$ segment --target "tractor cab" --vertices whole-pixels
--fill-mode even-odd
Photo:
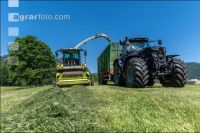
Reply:
[[[152,43],[157,43],[160,46],[153,46],[155,47],[162,48],[164,47],[160,47],[161,44],[162,46],[162,41],[160,40],[150,40],[147,38],[130,38],[132,39],[125,38],[125,40],[121,41],[120,40],[120,45],[122,45],[123,46],[122,51],[122,55],[126,55],[128,52],[128,54],[130,53],[134,53],[134,52],[136,53],[141,50],[144,49],[152,47],[152,45],[151,47]]]
[[[132,39],[125,38],[125,39],[124,41],[120,41],[120,44],[123,46],[121,55],[125,55],[131,53],[135,51],[136,52],[144,48],[149,47],[149,39],[145,38],[130,38]]]
[[[147,38],[133,38],[128,40],[130,41],[129,42],[133,50],[134,49],[140,49],[145,48],[149,46],[149,39]]]

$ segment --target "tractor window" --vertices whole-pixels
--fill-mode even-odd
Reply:
[[[74,59],[79,59],[78,53],[74,53],[73,56]]]
[[[127,50],[127,46],[123,46],[122,51],[122,55],[125,55]]]
[[[133,43],[132,45],[132,49],[139,49],[144,48],[144,44],[142,43]]]
[[[148,47],[150,45],[147,43],[143,43],[145,42],[139,43],[140,42],[136,42],[132,43],[129,43],[124,46],[123,45],[122,54],[125,55],[127,51],[128,52],[131,52],[133,50],[137,50]]]
[[[65,59],[70,59],[70,54],[69,53],[65,53],[64,56]]]
[[[147,47],[149,45],[146,43],[132,43],[132,49],[141,49]]]
[[[127,45],[123,46],[122,51],[123,56],[124,55],[128,52],[131,52],[132,50],[132,45],[130,44],[125,44]]]
[[[144,42],[144,48],[151,46],[150,45],[150,44],[146,42],[145,44]]]

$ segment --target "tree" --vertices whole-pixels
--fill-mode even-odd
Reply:
[[[18,50],[15,50],[9,51],[9,64],[8,62],[9,76],[10,80],[16,85],[37,85],[51,83],[52,79],[54,78],[55,72],[55,59],[53,54],[52,53],[50,48],[43,42],[37,39],[36,37],[32,36],[25,36],[27,37],[20,38],[16,38],[15,41],[18,45]]]
[[[7,56],[3,56],[3,58],[2,56],[0,62],[1,60],[0,64],[1,62],[1,66],[0,73],[1,73],[0,76],[1,81],[1,85],[8,85],[8,78],[9,80],[8,75],[7,61]]]

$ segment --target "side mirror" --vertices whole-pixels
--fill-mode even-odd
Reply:
[[[162,40],[158,40],[158,45],[162,45]]]
[[[57,52],[55,53],[56,57],[58,57],[58,53]]]

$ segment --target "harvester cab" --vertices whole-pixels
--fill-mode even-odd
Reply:
[[[83,65],[85,64],[86,66],[86,59],[87,51],[82,49],[76,49],[70,48],[72,49],[63,49],[56,51],[57,63],[59,64],[57,65],[62,64],[64,64],[62,65],[66,67],[71,66],[78,66]],[[84,55],[84,64],[81,64],[82,60],[81,62],[81,54]],[[84,54],[81,53],[83,52]]]
[[[79,84],[89,85],[93,85],[93,82],[91,78],[91,75],[87,67],[86,62],[87,51],[82,49],[67,48],[65,49],[61,49],[56,51],[56,58],[57,66],[56,68],[57,72],[56,77],[56,82],[57,86],[72,85]],[[84,56],[84,59],[80,57]]]

